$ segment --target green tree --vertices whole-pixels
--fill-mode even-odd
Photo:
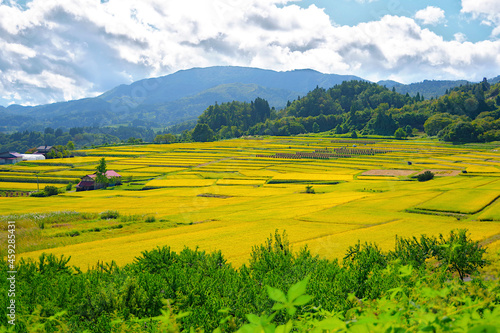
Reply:
[[[411,137],[413,136],[412,134],[413,130],[411,126],[412,125],[407,125],[404,129],[405,133],[406,131],[407,136]]]
[[[96,183],[105,184],[105,186],[108,182],[108,179],[106,175],[107,169],[105,158],[104,157],[100,159],[99,162],[98,166],[96,168]]]
[[[430,117],[425,121],[424,125],[424,129],[427,135],[432,136],[434,136],[438,134],[438,133],[449,125],[453,123],[453,120],[450,114],[446,113],[439,113]]]
[[[68,141],[66,147],[69,151],[73,151],[75,149],[75,145],[74,145],[73,141]]]
[[[320,131],[320,127],[317,122],[314,122],[312,128],[314,133],[319,133]]]
[[[395,131],[394,135],[396,139],[402,139],[407,137],[407,133],[401,128],[399,128]]]
[[[58,195],[58,188],[54,186],[46,186],[44,189],[45,196],[51,196]]]
[[[191,136],[194,141],[201,142],[206,142],[213,141],[214,139],[214,133],[212,129],[206,124],[200,124],[200,123],[195,126],[191,135]]]
[[[441,266],[445,266],[448,271],[457,272],[462,281],[467,275],[477,272],[475,271],[484,266],[487,262],[483,257],[486,251],[486,250],[479,245],[479,241],[474,241],[469,238],[466,229],[461,229],[457,231],[451,231],[448,239],[446,241],[442,235],[440,235],[441,244],[437,255],[438,259],[441,263]]]

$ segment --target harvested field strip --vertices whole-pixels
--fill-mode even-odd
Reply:
[[[427,171],[428,171],[432,172],[435,176],[439,177],[440,176],[457,176],[461,174],[462,172],[459,170],[449,170],[431,169],[425,169],[427,170],[423,170],[415,174],[415,176],[418,175],[422,174]]]
[[[411,175],[417,172],[416,170],[370,170],[365,172],[364,173],[363,171],[362,176],[394,176],[396,177],[401,176],[406,177]]]
[[[398,181],[399,179],[398,177],[390,176],[385,176],[381,175],[379,176],[358,176],[357,179],[360,180],[373,180],[377,181],[386,180],[386,181],[390,180],[394,181]]]

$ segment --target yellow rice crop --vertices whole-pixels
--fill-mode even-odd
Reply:
[[[466,189],[468,190],[450,190],[418,206],[419,209],[454,212],[465,213],[474,213],[479,211],[492,202],[498,197],[500,196],[500,191],[488,190]]]
[[[333,258],[342,257],[347,247],[358,241],[376,241],[388,249],[394,245],[394,236],[446,233],[453,228],[468,228],[476,239],[483,239],[498,231],[497,225],[486,222],[458,221],[453,217],[407,213],[406,209],[439,203],[441,193],[450,193],[447,204],[452,206],[456,194],[463,193],[470,202],[455,204],[460,207],[479,207],[498,191],[499,177],[478,177],[469,172],[467,177],[438,177],[428,182],[400,182],[391,177],[352,178],[363,170],[388,168],[414,170],[477,167],[482,169],[494,167],[494,163],[483,159],[500,159],[499,155],[442,145],[435,141],[399,141],[381,142],[371,147],[390,148],[395,153],[330,160],[287,160],[251,157],[256,154],[272,155],[277,152],[305,151],[334,146],[330,138],[304,137],[288,137],[257,140],[242,139],[208,143],[108,147],[89,151],[93,156],[85,157],[75,163],[72,159],[49,160],[54,163],[61,161],[77,164],[77,168],[39,164],[35,167],[10,167],[5,169],[24,171],[61,171],[49,176],[62,175],[79,177],[93,172],[99,158],[105,155],[109,169],[115,169],[125,176],[152,176],[170,171],[175,173],[149,182],[145,185],[160,188],[144,191],[128,191],[127,185],[108,190],[81,192],[70,192],[49,198],[0,198],[0,209],[2,213],[74,210],[99,213],[108,210],[117,210],[122,214],[149,214],[172,222],[194,224],[189,226],[144,233],[50,250],[59,254],[72,255],[72,264],[85,268],[99,260],[115,260],[120,264],[129,262],[142,251],[164,245],[180,250],[185,246],[198,247],[205,250],[221,249],[230,261],[237,264],[246,261],[253,245],[263,242],[275,229],[286,229],[290,240],[296,249],[306,243],[317,253]],[[347,181],[337,185],[313,185],[317,194],[305,194],[305,184],[262,184],[271,177],[276,180],[325,181]],[[500,220],[500,205],[497,201],[473,218]],[[114,154],[130,155],[129,158],[110,157]],[[0,183],[4,187],[19,183]],[[500,176],[500,171],[487,173]],[[37,185],[22,183],[21,187]],[[407,166],[407,161],[414,161],[412,166]]]
[[[205,179],[156,179],[149,182],[144,186],[149,187],[159,188],[164,187],[189,187],[210,186],[215,183],[215,180]]]
[[[471,165],[467,167],[467,172],[476,173],[500,173],[500,168],[494,167],[495,166],[481,165]]]
[[[217,185],[254,185],[252,186],[263,185],[265,182],[265,180],[242,179],[241,179],[221,179],[217,181]]]
[[[279,174],[273,177],[273,180],[298,180],[309,181],[307,180],[316,181],[348,181],[353,179],[353,175],[340,174],[323,172],[325,173],[293,173]]]
[[[22,190],[31,191],[35,190],[39,187],[40,190],[42,190],[47,186],[54,186],[59,188],[62,187],[66,186],[65,184],[55,183],[39,183],[37,187],[36,179],[34,183],[12,182],[0,182],[0,189],[5,190]]]

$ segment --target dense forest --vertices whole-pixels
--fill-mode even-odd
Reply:
[[[117,128],[107,127],[102,128],[96,127],[80,127],[70,128],[69,131],[65,131],[61,128],[54,129],[50,127],[45,128],[44,132],[29,131],[17,132],[10,134],[0,133],[0,152],[11,151],[22,153],[28,152],[32,149],[43,145],[54,146],[65,146],[71,141],[76,148],[90,147],[124,142],[131,143],[152,142],[156,134],[153,130],[143,127],[128,127],[122,126]]]
[[[431,136],[437,136],[443,140],[453,142],[487,142],[500,140],[500,84],[490,85],[485,78],[481,83],[464,85],[453,89],[443,96],[435,99],[426,100],[418,92],[413,98],[409,94],[403,95],[379,85],[363,81],[354,81],[344,82],[329,89],[317,88],[287,105],[285,109],[278,111],[269,108],[269,104],[264,100],[259,98],[250,103],[234,102],[212,105],[199,118],[193,133],[193,141],[207,141],[215,139],[223,139],[245,135],[290,135],[330,131],[334,134],[375,135],[391,136],[395,135],[399,138],[410,136],[419,131]]]
[[[16,318],[16,332],[53,332],[58,331],[85,332],[177,332],[193,328],[206,330],[256,332],[287,332],[291,330],[320,332],[324,329],[391,332],[416,331],[483,332],[497,332],[493,328],[500,324],[500,287],[498,277],[491,279],[474,276],[478,270],[488,264],[484,257],[485,249],[470,239],[466,230],[456,230],[447,236],[429,237],[397,238],[393,251],[384,252],[375,244],[355,244],[349,248],[342,262],[323,259],[311,254],[306,247],[294,252],[288,242],[286,233],[275,232],[264,244],[254,247],[249,263],[236,270],[219,252],[208,253],[195,249],[185,249],[178,254],[167,247],[146,251],[131,264],[121,267],[114,264],[99,263],[85,272],[70,266],[70,258],[43,255],[36,261],[22,261],[16,264],[15,306]],[[7,283],[0,286],[0,302],[5,309],[9,305]],[[9,263],[2,258],[0,276],[5,282],[8,277]],[[2,315],[1,325],[7,327],[9,318]]]

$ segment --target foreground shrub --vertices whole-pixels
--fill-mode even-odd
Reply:
[[[102,212],[100,216],[101,219],[117,219],[119,217],[119,213],[118,211],[108,210],[109,211]]]
[[[131,264],[119,268],[115,263],[108,264],[98,263],[84,272],[68,265],[69,258],[42,255],[38,261],[22,260],[16,266],[16,330],[27,332],[85,332],[177,332],[203,329],[207,332],[250,332],[330,331],[396,332],[413,331],[488,332],[500,323],[500,279],[475,279],[469,283],[452,278],[447,266],[464,256],[466,262],[476,262],[481,264],[465,266],[470,273],[481,267],[484,251],[467,237],[466,231],[455,231],[448,237],[433,238],[425,237],[397,241],[400,247],[389,253],[384,252],[375,244],[355,244],[349,248],[342,264],[312,255],[306,247],[293,253],[285,233],[281,234],[276,231],[264,244],[254,247],[248,264],[237,270],[228,263],[220,251],[211,253],[187,248],[178,253],[167,247],[146,251]],[[421,263],[413,258],[420,254],[439,259],[443,266]],[[8,304],[7,283],[0,286],[0,304]],[[7,279],[8,263],[0,258],[0,279]],[[8,327],[7,316],[0,317],[0,326]],[[414,260],[421,267],[413,267],[403,262]],[[413,245],[417,250],[409,251]]]
[[[32,197],[45,197],[54,196],[59,194],[59,191],[57,187],[53,186],[46,186],[43,191],[39,192],[35,192],[29,195]]]

